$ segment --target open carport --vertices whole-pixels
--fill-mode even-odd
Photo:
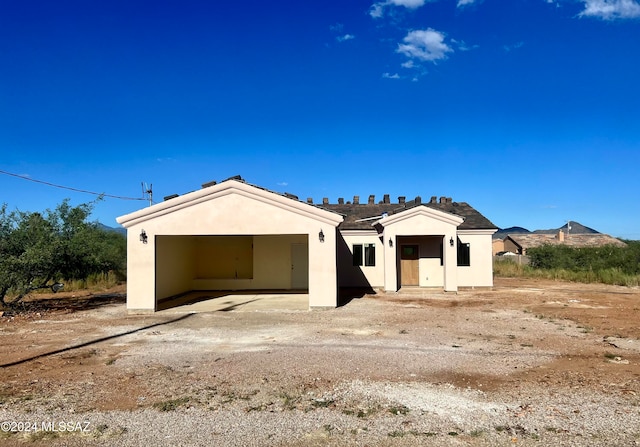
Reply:
[[[259,291],[263,293],[286,291],[297,291],[308,294],[308,308],[337,306],[336,228],[342,220],[341,216],[289,197],[247,184],[240,179],[234,178],[217,184],[203,185],[202,189],[118,218],[118,222],[128,229],[127,305],[128,311],[147,312],[159,310],[167,303],[193,292],[232,291],[242,292]]]

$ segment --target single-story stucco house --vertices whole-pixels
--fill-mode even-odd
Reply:
[[[492,235],[498,228],[468,204],[455,202],[445,197],[424,202],[418,197],[410,201],[401,196],[397,203],[391,203],[388,194],[377,204],[373,195],[363,204],[355,196],[354,201],[316,204],[310,199],[305,202],[290,194],[281,194],[247,183],[237,176],[218,183],[212,182],[203,185],[202,189],[179,196],[168,196],[165,201],[118,218],[117,222],[127,229],[127,308],[131,311],[156,311],[159,301],[194,291],[233,290],[308,290],[309,308],[330,308],[338,306],[338,289],[351,287],[397,291],[403,287],[432,287],[456,292],[459,287],[489,287],[493,285],[492,254]]]

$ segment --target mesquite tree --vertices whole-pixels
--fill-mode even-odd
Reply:
[[[123,235],[102,230],[96,224],[87,221],[92,210],[93,204],[83,204],[73,207],[69,204],[69,200],[65,200],[53,210],[47,210],[43,213],[36,212],[8,211],[6,205],[0,206],[0,305],[7,306],[13,305],[20,301],[24,295],[35,289],[51,286],[52,281],[85,279],[92,274],[113,271],[124,272],[126,261],[126,242]],[[7,298],[10,294],[14,297],[9,303]]]

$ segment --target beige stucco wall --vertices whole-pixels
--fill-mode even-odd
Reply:
[[[335,307],[337,303],[337,289],[336,226],[342,221],[342,217],[300,202],[237,181],[228,181],[221,184],[206,188],[116,219],[128,229],[128,262],[127,307],[131,310],[155,310],[156,299],[185,286],[190,269],[186,264],[174,272],[172,259],[187,260],[188,246],[178,246],[178,239],[165,243],[162,237],[158,248],[156,236],[231,235],[254,235],[258,236],[295,235],[303,240],[308,240],[309,258],[309,307]],[[264,266],[266,275],[269,269],[279,269],[287,256],[282,251],[274,259],[261,254],[260,260],[266,259],[272,266]],[[275,239],[264,239],[264,252],[257,249],[258,253],[266,253],[277,244]],[[172,278],[161,278],[158,283],[160,287],[156,294],[156,267],[159,274],[171,274]],[[143,228],[148,237],[147,245],[140,242],[139,235]],[[196,282],[191,286],[208,287],[214,283],[203,284]],[[321,229],[324,234],[324,242],[320,242],[318,234]],[[274,278],[284,284],[284,276],[279,274]],[[254,279],[256,275],[257,263],[254,263]],[[176,284],[171,283],[175,276]]]
[[[157,264],[156,265],[156,291],[160,298],[172,296],[191,290],[191,285],[197,261],[194,256],[195,246],[195,239],[188,236],[159,236],[155,239]]]
[[[384,284],[384,249],[380,237],[375,230],[365,231],[352,231],[346,230],[341,233],[343,244],[339,239],[338,250],[338,261],[339,283],[339,287],[382,287]],[[353,266],[353,244],[360,244],[364,246],[370,244],[375,244],[375,266]]]
[[[307,235],[266,235],[266,236],[253,236],[253,277],[248,279],[216,278],[199,276],[194,278],[191,284],[191,290],[239,290],[262,289],[291,289],[291,243],[307,243]],[[211,270],[216,265],[210,265],[207,270]],[[206,258],[200,260],[206,263]]]
[[[383,226],[385,254],[385,291],[397,291],[399,286],[397,265],[399,257],[397,246],[401,236],[437,235],[444,238],[444,242],[456,237],[457,226],[463,222],[463,218],[424,207],[417,207],[382,219],[378,222]],[[443,247],[443,286],[445,291],[457,291],[457,275],[456,266],[457,254],[455,246],[445,243]],[[433,263],[429,263],[429,268],[425,264],[425,269],[434,268]],[[393,242],[393,248],[387,243],[390,238]],[[421,272],[421,278],[427,278]]]
[[[459,230],[458,235],[461,242],[470,244],[470,266],[458,266],[458,285],[462,287],[489,287],[493,286],[493,270],[492,247],[492,235],[496,230]]]

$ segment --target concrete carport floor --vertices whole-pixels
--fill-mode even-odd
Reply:
[[[163,313],[215,312],[226,311],[267,311],[271,310],[304,311],[309,311],[309,295],[304,291],[268,291],[264,292],[258,291],[195,291],[167,300],[163,300],[158,303],[157,311]]]

